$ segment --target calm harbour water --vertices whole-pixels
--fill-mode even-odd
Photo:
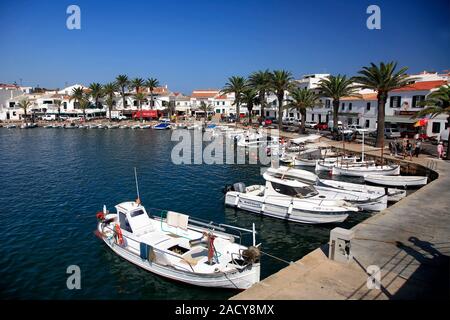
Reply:
[[[264,217],[224,207],[222,190],[225,184],[242,181],[248,184],[263,183],[258,165],[173,165],[169,157],[175,142],[170,141],[171,131],[135,130],[96,130],[32,129],[28,130],[0,128],[0,211],[2,242],[0,249],[0,297],[10,299],[227,299],[238,292],[229,290],[198,288],[168,280],[143,270],[118,257],[92,234],[96,226],[95,214],[105,204],[111,211],[118,202],[136,199],[133,166],[138,168],[141,198],[146,207],[169,209],[200,218],[249,228],[255,221],[258,239],[264,251],[289,261],[295,261],[326,242],[334,225],[320,226],[302,225]],[[68,290],[66,286],[68,265],[78,265],[81,269],[81,290]],[[285,267],[286,263],[262,256],[262,279]],[[348,228],[368,217],[368,213],[358,213],[339,226]]]

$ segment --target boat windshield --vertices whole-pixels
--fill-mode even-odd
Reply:
[[[287,186],[285,185],[272,182],[272,187],[273,185],[274,190],[282,194],[289,196],[301,198],[310,197],[317,195],[318,193],[313,186],[295,187]]]

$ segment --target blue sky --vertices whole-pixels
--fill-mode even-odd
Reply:
[[[66,84],[98,82],[103,83],[113,80],[117,74],[125,73],[130,77],[155,77],[175,91],[189,93],[196,88],[221,88],[230,75],[247,75],[257,69],[287,69],[297,78],[306,73],[342,73],[353,75],[363,66],[371,62],[397,60],[401,66],[408,66],[411,72],[426,70],[442,71],[450,68],[450,0],[373,1],[355,0],[274,1],[264,0],[212,0],[118,1],[42,0],[38,1],[0,0],[0,82],[10,83],[22,80],[23,85],[47,87],[62,87]],[[67,30],[66,25],[66,9],[71,3],[81,7],[81,30]],[[381,30],[366,29],[366,9],[371,3],[381,7]]]

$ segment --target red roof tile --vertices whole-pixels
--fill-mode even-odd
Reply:
[[[418,82],[393,90],[393,92],[410,91],[427,91],[441,86],[447,84],[447,81],[443,80],[437,80],[435,81],[428,81]]]

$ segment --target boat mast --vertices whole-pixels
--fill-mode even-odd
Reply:
[[[140,203],[140,196],[138,182],[137,178],[137,174],[136,167],[134,167],[135,179],[136,188],[137,194],[137,201],[138,199]]]
[[[364,129],[362,132],[362,162],[364,162]]]

